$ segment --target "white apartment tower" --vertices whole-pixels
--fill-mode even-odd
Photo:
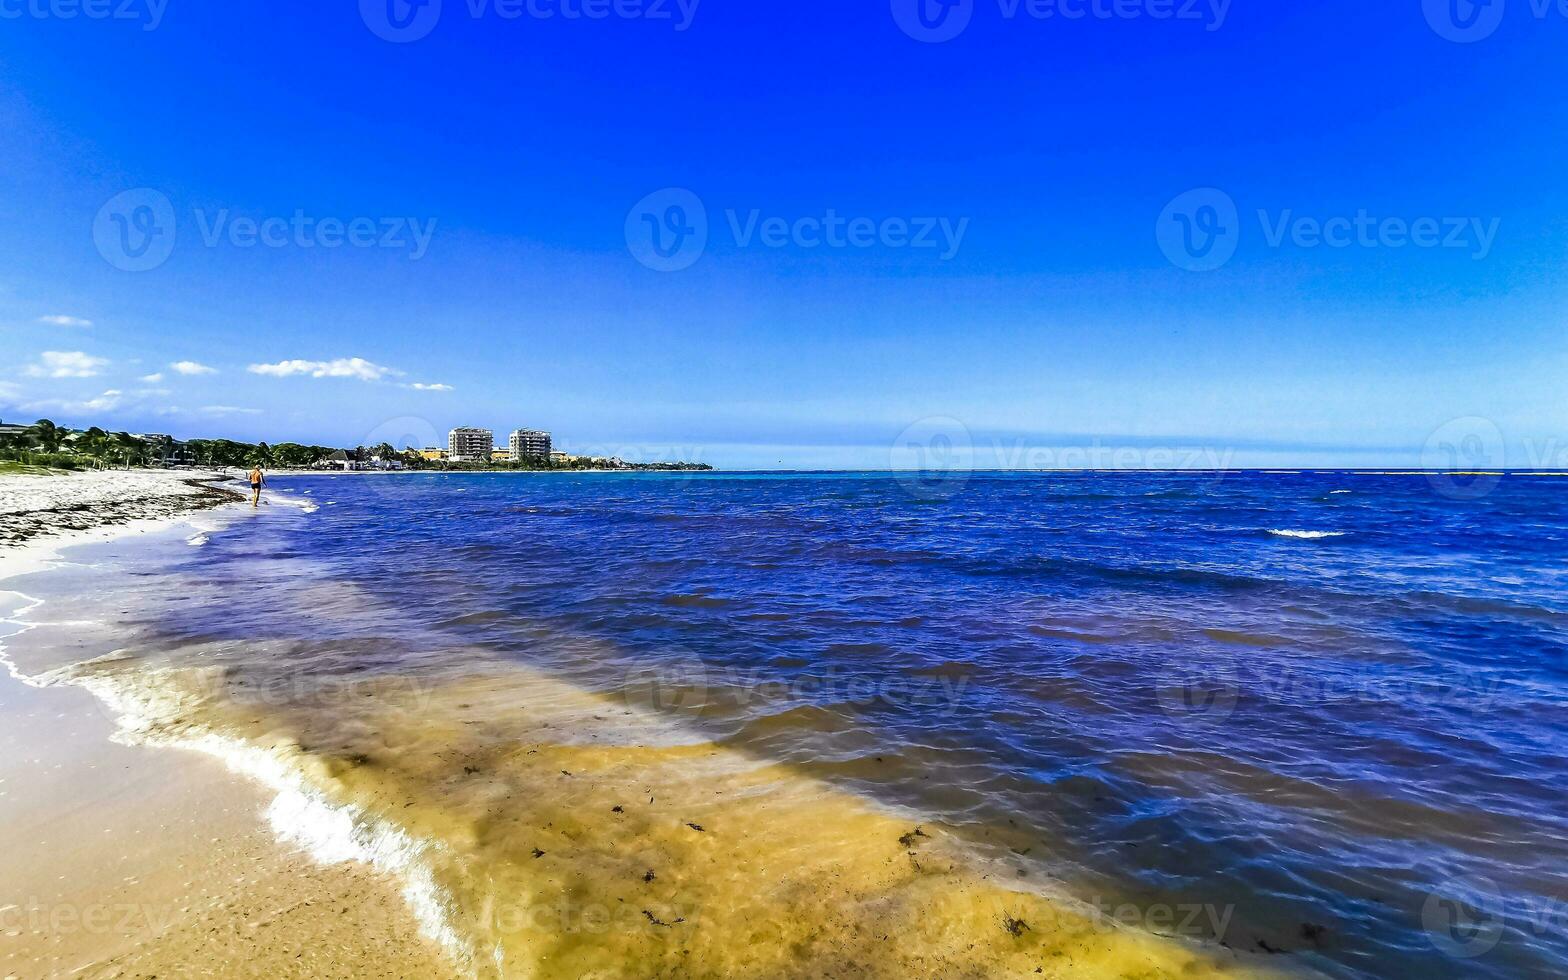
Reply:
[[[449,434],[449,457],[454,461],[490,461],[494,439],[492,430],[460,427],[452,430]]]
[[[536,430],[518,430],[511,433],[509,442],[510,458],[514,461],[520,461],[526,458],[549,458],[552,450],[552,439],[550,433]]]

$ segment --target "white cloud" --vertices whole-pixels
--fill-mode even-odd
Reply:
[[[217,405],[209,405],[201,408],[200,413],[208,415],[218,416],[237,415],[261,415],[262,409]]]
[[[277,377],[305,375],[314,378],[355,378],[367,382],[384,380],[389,377],[404,375],[402,371],[377,364],[361,358],[337,358],[330,361],[314,361],[298,359],[286,360],[273,364],[253,364],[247,369],[252,373]]]
[[[207,366],[193,361],[186,360],[172,363],[168,366],[178,374],[190,376],[213,374],[217,373],[216,369]]]
[[[109,363],[107,359],[91,356],[83,352],[44,351],[40,356],[40,363],[28,367],[26,374],[35,377],[60,378],[83,378],[97,376]]]
[[[161,373],[153,373],[141,377],[140,380],[145,383],[154,384],[161,383],[164,379],[164,375]]]
[[[81,403],[84,409],[95,411],[109,410],[119,406],[122,396],[122,392],[118,390],[108,390],[96,398],[87,400]]]
[[[111,411],[120,407],[123,400],[123,392],[116,390],[109,390],[96,397],[83,400],[50,399],[30,402],[22,406],[26,411],[42,413],[60,412],[76,414]]]
[[[39,323],[63,327],[90,327],[94,324],[92,320],[66,315],[49,315],[37,318]]]
[[[447,392],[455,390],[452,386],[446,384],[436,383],[430,384],[417,382],[408,386],[414,390]]]

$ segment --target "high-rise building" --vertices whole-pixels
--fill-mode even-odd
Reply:
[[[452,430],[449,434],[449,456],[454,461],[490,461],[494,438],[492,430],[460,427]]]
[[[537,458],[549,459],[552,449],[551,433],[534,430],[518,430],[511,433],[509,442],[510,458],[514,461]]]

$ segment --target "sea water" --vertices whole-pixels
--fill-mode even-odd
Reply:
[[[37,624],[6,642],[15,673],[87,685],[136,739],[210,752],[279,793],[270,815],[281,836],[327,860],[363,860],[401,878],[412,908],[465,972],[489,976],[1154,975],[1315,971],[1334,976],[1559,976],[1568,971],[1568,504],[1555,478],[1341,474],[451,474],[276,476],[270,505],[167,538],[88,547],[71,567],[14,581]]]

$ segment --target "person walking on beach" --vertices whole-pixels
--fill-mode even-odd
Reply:
[[[253,493],[253,508],[258,507],[261,493],[265,481],[261,466],[257,464],[248,475]]]

